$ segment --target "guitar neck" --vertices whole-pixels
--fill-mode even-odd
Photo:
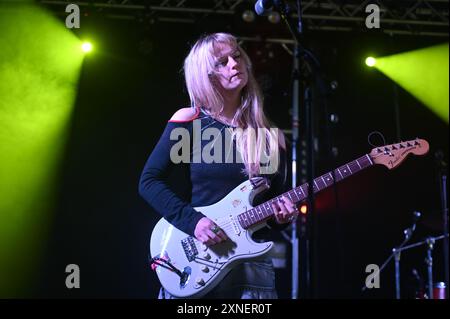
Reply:
[[[292,202],[296,204],[306,199],[308,196],[309,185],[306,183],[261,204],[245,212],[238,215],[238,220],[243,228],[246,229],[267,219],[274,215],[272,204],[280,200],[283,196],[289,198]],[[334,182],[338,182],[364,169],[373,165],[374,164],[369,155],[365,153],[365,155],[338,168],[314,179],[312,187],[314,194],[319,192],[331,186]]]

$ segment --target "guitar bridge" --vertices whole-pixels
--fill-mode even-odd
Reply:
[[[198,254],[198,251],[194,241],[193,237],[188,237],[182,240],[181,239],[181,243],[184,251],[189,262],[193,261]]]

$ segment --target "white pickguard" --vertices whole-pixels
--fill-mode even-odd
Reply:
[[[238,263],[266,254],[273,247],[273,242],[257,243],[252,240],[251,233],[265,226],[265,223],[260,223],[247,230],[243,229],[239,223],[236,216],[252,208],[250,202],[254,196],[264,190],[264,185],[255,190],[250,181],[246,181],[241,184],[220,201],[213,205],[195,208],[220,226],[230,239],[222,243],[207,247],[194,238],[179,230],[163,219],[159,220],[152,233],[150,245],[151,256],[168,259],[172,265],[181,271],[185,271],[187,280],[182,285],[178,273],[157,265],[156,272],[163,287],[173,296],[183,298],[199,298],[214,288],[227,273]],[[195,260],[189,261],[182,243],[183,240],[189,248],[194,250]]]

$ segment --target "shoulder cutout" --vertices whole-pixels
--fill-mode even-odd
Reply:
[[[169,121],[170,122],[188,122],[193,120],[196,119],[199,113],[198,107],[195,111],[192,107],[187,107],[185,108],[179,109],[179,110],[175,112]]]

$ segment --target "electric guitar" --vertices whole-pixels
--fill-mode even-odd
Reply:
[[[163,287],[173,296],[181,298],[200,298],[219,284],[222,278],[237,264],[268,253],[273,246],[273,242],[258,243],[252,240],[251,234],[261,228],[266,226],[266,221],[274,214],[271,204],[283,196],[290,198],[296,204],[308,198],[308,183],[304,184],[255,207],[251,205],[254,196],[267,189],[267,184],[262,182],[246,181],[238,186],[225,197],[215,204],[208,206],[195,208],[216,223],[228,235],[228,240],[209,247],[203,244],[194,237],[190,236],[174,227],[163,218],[155,226],[151,236],[150,245],[150,250],[152,258],[152,267],[155,271]],[[312,190],[316,193],[364,169],[376,164],[384,165],[390,170],[401,164],[409,154],[424,155],[429,151],[429,143],[421,138],[409,141],[373,148],[371,152],[334,170],[314,179]]]

